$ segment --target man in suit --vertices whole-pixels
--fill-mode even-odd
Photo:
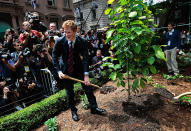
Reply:
[[[168,73],[174,73],[174,75],[177,75],[179,73],[178,66],[176,59],[176,56],[179,51],[181,44],[181,40],[179,31],[173,29],[173,25],[174,24],[170,23],[168,25],[168,31],[165,36],[166,40],[166,48],[165,46],[164,50],[166,57],[167,63]]]
[[[73,86],[74,82],[70,80],[66,79],[67,75],[78,78],[85,81],[85,86],[83,83],[82,85],[87,97],[90,104],[91,113],[94,114],[101,114],[105,113],[105,109],[98,108],[95,96],[94,95],[91,87],[89,86],[90,84],[88,69],[88,44],[86,40],[77,35],[76,34],[77,30],[77,26],[75,22],[71,20],[68,20],[63,23],[62,28],[64,28],[65,36],[63,36],[57,39],[53,50],[53,64],[57,71],[60,79],[63,81],[63,84],[66,90],[68,103],[69,103],[69,107],[71,108],[72,118],[75,122],[79,120],[77,113],[77,108],[75,107]]]

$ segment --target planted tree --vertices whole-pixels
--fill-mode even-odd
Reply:
[[[105,10],[105,14],[110,18],[112,22],[109,29],[106,34],[107,39],[106,42],[112,42],[112,48],[116,49],[115,55],[120,63],[115,65],[114,64],[107,62],[103,65],[113,69],[113,71],[110,75],[111,80],[118,80],[117,85],[125,87],[126,83],[123,81],[128,77],[128,98],[132,91],[136,91],[140,87],[145,88],[146,79],[143,77],[149,75],[149,73],[157,73],[157,70],[154,64],[157,60],[157,59],[161,59],[166,60],[163,52],[159,45],[151,45],[151,40],[154,33],[151,28],[157,26],[153,24],[154,19],[152,17],[152,12],[148,9],[147,5],[143,3],[143,0],[116,0],[118,1],[113,0],[108,0],[108,4],[113,5]],[[138,74],[144,74],[139,79],[137,76]],[[129,78],[134,79],[131,85]],[[114,7],[114,1],[117,3]]]

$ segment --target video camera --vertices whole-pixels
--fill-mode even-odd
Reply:
[[[34,16],[33,13],[27,11],[25,14],[25,21],[30,21],[32,18],[32,23],[31,24],[39,23],[40,21],[39,20],[39,16]]]
[[[26,48],[20,52],[19,55],[19,56],[28,57],[32,54],[31,53],[29,49],[30,48]]]
[[[55,30],[50,30],[46,31],[48,32],[48,39],[54,39],[54,36],[59,36],[60,38],[61,35],[59,31]]]
[[[1,50],[0,48],[0,62],[2,58],[3,59],[8,60],[12,58],[10,53],[9,50],[7,52],[6,50],[2,48]]]

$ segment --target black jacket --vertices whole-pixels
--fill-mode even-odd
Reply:
[[[79,36],[76,36],[76,39],[74,45],[74,52],[73,56],[74,60],[74,73],[80,74],[79,73],[83,75],[83,73],[88,72],[88,42],[86,40]],[[69,47],[67,38],[64,35],[56,40],[54,48],[52,54],[53,64],[56,69],[57,72],[61,71],[65,74],[67,74],[67,66],[69,51]]]

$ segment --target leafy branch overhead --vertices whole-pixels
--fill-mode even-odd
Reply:
[[[158,44],[154,45],[151,45],[151,41],[154,34],[152,28],[157,26],[153,22],[154,20],[152,16],[152,12],[149,10],[147,5],[143,3],[143,0],[108,0],[108,4],[112,5],[111,8],[107,8],[104,13],[110,18],[112,22],[109,29],[106,34],[107,39],[106,42],[112,42],[112,48],[116,49],[115,55],[117,58],[121,67],[126,71],[122,73],[127,73],[127,76],[131,75],[133,77],[134,81],[132,85],[132,90],[136,90],[138,86],[144,87],[146,80],[143,78],[136,78],[137,74],[142,74],[145,76],[149,75],[149,73],[157,73],[157,69],[154,65],[157,59],[165,60],[164,54]],[[121,70],[113,68],[116,66],[110,66],[114,71],[110,76],[111,80],[119,79],[118,85],[125,86],[124,81],[124,75],[121,75]]]

